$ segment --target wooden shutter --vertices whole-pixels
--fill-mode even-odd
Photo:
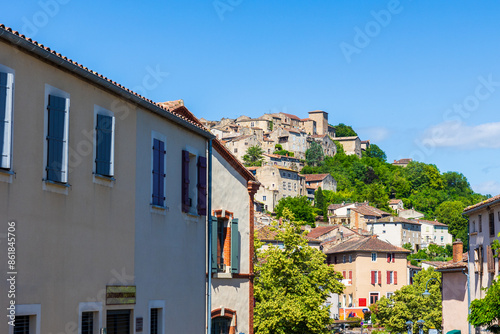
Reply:
[[[382,283],[381,284],[382,280],[382,276],[381,271],[378,271],[378,284],[381,285]]]
[[[390,263],[391,261],[391,253],[387,253],[387,262]]]
[[[218,231],[218,222],[217,217],[213,216],[211,218],[212,229],[211,238],[211,272],[215,272],[216,274],[218,267],[218,258],[217,254],[218,244],[217,242],[218,238],[217,239]]]
[[[190,161],[189,152],[183,149],[182,154],[182,207],[182,211],[185,212],[189,212],[190,207],[189,190],[189,182],[190,184],[189,175],[189,163]]]
[[[96,135],[96,173],[101,175],[108,176],[112,176],[111,170],[112,152],[112,139],[113,117],[104,115],[97,114]]]
[[[392,253],[392,261],[394,264],[395,260],[395,253]]]
[[[343,271],[342,274],[344,279],[346,279],[346,271]]]
[[[198,206],[197,204],[198,215],[206,215],[207,203],[207,196],[206,198],[207,192],[206,193],[207,185],[207,160],[205,157],[199,156],[197,165],[198,169],[198,185],[197,183],[198,191]]]
[[[9,79],[9,74],[0,72],[0,168],[10,169],[11,133],[11,123],[12,101],[12,84]]]
[[[375,285],[373,284],[375,284],[376,275],[376,271],[371,271],[371,284]]]
[[[352,279],[352,271],[349,271],[349,277],[348,277],[351,281]],[[352,285],[352,282],[351,283]]]
[[[394,271],[394,275],[393,273],[394,277],[394,284],[397,285],[398,284],[397,281],[397,271]]]
[[[46,168],[47,172],[47,179],[53,181],[60,182],[64,182],[65,178],[63,176],[64,171],[63,168],[63,155],[65,143],[64,136],[66,113],[66,99],[57,96],[49,95],[48,115],[47,156],[47,164]]]
[[[238,219],[234,218],[231,221],[231,272],[234,273],[239,273],[240,251],[239,247],[240,249],[238,226]]]
[[[493,250],[491,246],[487,246],[487,262],[488,272],[493,272],[494,274],[495,270],[494,255]]]
[[[387,284],[390,284],[390,271],[388,271],[386,272],[387,276]]]
[[[153,201],[153,205],[164,206],[165,204],[165,193],[164,189],[165,171],[165,147],[164,142],[154,138],[153,145],[153,195],[152,193]]]

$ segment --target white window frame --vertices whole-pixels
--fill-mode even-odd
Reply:
[[[97,129],[96,131],[97,123],[97,114],[112,117],[112,128],[111,151],[111,155],[110,174],[113,179],[115,175],[114,171],[115,161],[114,155],[115,157],[115,117],[113,112],[98,105],[94,105],[94,120],[93,125],[94,123],[92,134],[93,132],[93,161],[92,159],[93,168],[94,181],[95,183],[96,167],[95,159],[96,161],[97,143]],[[104,176],[99,177],[109,178],[110,177]]]
[[[69,135],[69,128],[70,106],[71,99],[70,98],[70,94],[58,88],[52,86],[48,84],[45,84],[45,98],[44,109],[43,132],[43,180],[47,181],[47,169],[46,171],[47,163],[47,140],[49,121],[49,113],[48,109],[49,103],[49,95],[54,95],[66,99],[66,117],[64,120],[64,136],[62,170],[62,183],[68,183],[69,174],[68,161]],[[46,183],[52,183],[50,180]]]
[[[389,284],[394,284],[394,271],[389,271],[388,270],[390,279]]]
[[[378,277],[379,271],[374,270],[373,269],[370,273],[371,276],[371,272],[375,272],[374,286],[375,285],[380,284],[379,280],[378,282]]]
[[[166,314],[165,310],[166,308],[166,304],[165,300],[153,300],[149,301],[148,313],[147,328],[144,328],[144,333],[150,333],[151,327],[150,319],[151,309],[158,308],[156,309],[161,309],[161,316],[160,314],[158,318],[159,320],[159,333],[161,334],[165,334],[165,320]]]
[[[78,334],[81,334],[82,330],[81,326],[82,318],[82,313],[85,312],[90,312],[97,313],[97,319],[93,319],[98,321],[94,323],[94,332],[97,328],[97,331],[104,326],[102,326],[102,321],[103,307],[102,302],[81,302],[82,303],[79,303],[78,328]]]
[[[17,304],[15,310],[17,316],[22,316],[26,315],[30,316],[30,333],[37,334],[41,334],[41,304]],[[9,326],[9,334],[13,334],[14,330],[14,326]],[[35,321],[33,323],[31,317],[35,317]]]
[[[12,166],[13,144],[13,134],[14,126],[13,128],[14,114],[14,104],[15,74],[14,70],[4,65],[0,64],[0,71],[6,73],[7,73],[7,87],[11,89],[9,90],[10,94],[7,94],[6,101],[6,120],[9,121],[9,126],[5,128],[4,139],[4,147],[0,152],[6,153],[7,157],[0,156],[0,166],[4,166],[2,168],[6,170],[11,170]]]
[[[168,211],[167,200],[168,199],[167,192],[167,177],[164,178],[164,193],[165,199],[163,208],[152,204],[152,199],[151,195],[153,194],[153,183],[154,179],[153,174],[151,171],[150,176],[150,181],[149,202],[151,209],[150,211],[155,213],[164,214]],[[167,153],[167,140],[166,142],[167,137],[161,133],[152,130],[151,134],[150,149],[149,148],[150,160],[150,166],[152,172],[154,163],[154,156],[152,147],[154,146],[154,140],[156,139],[164,142],[164,149]],[[164,173],[167,174],[167,154],[164,154]]]

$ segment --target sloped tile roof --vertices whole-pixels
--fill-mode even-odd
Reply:
[[[309,232],[307,236],[313,238],[317,238],[323,235],[332,231],[333,230],[338,229],[338,226],[336,225],[332,225],[330,226],[320,226],[313,229]]]
[[[284,115],[290,118],[291,119],[297,120],[300,121],[301,119],[295,115],[286,113],[281,113]]]
[[[464,253],[463,254],[463,258],[461,262],[454,262],[453,260],[446,262],[442,264],[436,268],[437,271],[460,270],[467,269],[468,265],[468,253],[466,252]]]
[[[397,199],[391,199],[389,202],[389,204],[397,204],[403,200]]]
[[[168,113],[206,132],[212,136],[210,132],[200,123],[188,119],[182,115],[174,112],[168,108],[145,97],[102,75],[80,64],[43,45],[3,24],[0,24],[0,29],[8,35],[1,34],[1,38],[13,42],[14,38],[16,44],[24,49],[27,53],[37,55],[36,50],[46,55],[44,60],[51,63],[55,66],[59,66],[70,65],[74,66],[78,69],[73,71],[74,74],[81,77],[84,80],[89,80],[89,77],[93,77],[104,90],[111,90],[110,86],[119,91],[129,98],[137,98],[145,102],[151,111],[156,112],[155,108],[161,109],[164,113]],[[29,47],[23,43],[29,43]]]
[[[369,216],[382,217],[382,215],[372,210],[366,206],[359,206],[361,207],[356,207],[351,209],[351,210],[359,213],[365,216]]]
[[[483,206],[486,206],[495,202],[500,201],[500,194],[486,200],[470,206],[466,207],[463,211],[465,213],[478,209]]]
[[[357,136],[351,136],[347,137],[334,137],[333,140],[336,141],[345,141],[354,140],[360,138]]]
[[[423,223],[430,224],[436,226],[447,226],[446,224],[442,223],[441,223],[437,221],[424,220],[418,219],[418,222]]]
[[[374,251],[381,252],[410,253],[410,251],[400,247],[395,246],[379,239],[374,236],[369,237],[357,236],[347,240],[330,248],[326,253],[328,254],[350,252],[370,252]]]
[[[377,220],[377,223],[406,223],[418,225],[421,225],[418,221],[414,220],[412,220],[400,217],[388,216],[389,217],[384,217]]]
[[[304,174],[306,182],[316,182],[324,180],[329,174],[327,173],[325,174]]]

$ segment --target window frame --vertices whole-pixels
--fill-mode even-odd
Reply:
[[[167,196],[166,192],[167,188],[167,182],[166,178],[167,170],[167,147],[166,136],[160,133],[153,131],[151,135],[150,150],[151,157],[150,164],[151,168],[150,183],[151,188],[150,189],[150,195],[151,193],[150,202],[150,206],[154,208],[164,209],[168,209],[167,202]],[[163,205],[155,204],[153,200],[154,196],[154,172],[153,174],[155,163],[155,159],[154,148],[155,140],[163,142],[164,146],[163,167],[164,165],[163,172]]]
[[[9,124],[5,126],[4,130],[5,129],[3,141],[3,147],[0,148],[0,169],[4,171],[9,171],[12,169],[13,157],[14,121],[14,113],[15,79],[15,70],[8,67],[4,65],[0,64],[0,71],[7,75],[7,90],[6,98],[5,119]],[[6,158],[3,157],[6,150]]]
[[[377,260],[377,254],[376,252],[372,252],[371,255],[371,262],[376,262]]]
[[[44,143],[43,166],[43,178],[44,182],[52,184],[67,185],[69,178],[68,153],[69,155],[69,122],[71,106],[71,101],[70,94],[62,90],[47,84],[45,84],[44,105],[44,138],[43,143]],[[62,162],[61,171],[61,181],[53,180],[49,179],[47,170],[49,149],[48,144],[49,118],[49,96],[53,96],[65,99],[65,114],[63,134]]]
[[[16,304],[16,316],[30,316],[30,323],[29,327],[30,329],[30,333],[35,334],[41,334],[41,304]],[[9,334],[13,334],[14,330],[14,326],[9,326]],[[36,319],[33,321],[32,319]]]
[[[82,330],[82,316],[84,312],[94,312],[94,326],[93,330],[97,333],[102,326],[102,322],[103,306],[102,302],[80,302],[78,308],[78,333],[81,334]]]
[[[151,300],[148,304],[148,327],[147,329],[145,328],[144,332],[148,332],[151,333],[151,310],[154,309],[159,309],[161,314],[159,314],[157,319],[159,320],[158,327],[158,334],[165,334],[165,318],[166,314],[165,310],[166,308],[166,304],[165,300]]]
[[[93,135],[94,145],[93,158],[93,175],[102,178],[106,178],[111,180],[115,180],[115,149],[116,119],[113,112],[109,110],[98,105],[94,105],[94,120]],[[97,172],[97,166],[98,140],[98,133],[97,129],[98,123],[98,115],[107,116],[112,118],[111,129],[111,137],[110,150],[111,148],[110,157],[110,170],[109,175],[102,174]]]

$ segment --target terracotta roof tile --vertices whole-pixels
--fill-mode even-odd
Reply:
[[[336,137],[332,139],[335,141],[345,141],[354,140],[360,138],[357,136],[351,136],[347,137]]]
[[[397,199],[391,199],[389,202],[389,204],[397,204],[403,200]]]
[[[329,174],[328,173],[324,174],[304,174],[306,182],[315,182],[324,180]]]
[[[389,217],[384,217],[377,220],[377,223],[406,223],[418,225],[421,225],[418,221],[414,220],[412,220],[400,217],[388,216]]]
[[[372,210],[366,206],[359,206],[361,207],[356,207],[351,209],[351,211],[354,211],[359,213],[365,216],[371,216],[378,217],[382,217],[382,215]]]
[[[369,252],[374,251],[383,252],[410,253],[410,251],[400,247],[395,246],[379,239],[374,236],[368,237],[360,236],[356,236],[332,247],[325,253],[329,254],[358,251],[361,252]]]
[[[330,226],[320,226],[313,229],[309,232],[307,236],[313,238],[317,238],[333,230],[338,229],[338,226],[336,225],[332,225]]]
[[[474,210],[486,205],[491,204],[494,202],[500,201],[500,194],[486,200],[470,206],[466,207],[463,212],[466,213],[470,211]]]
[[[429,224],[437,226],[447,226],[446,224],[442,223],[441,223],[437,221],[424,220],[418,219],[418,222],[422,223]]]
[[[297,120],[300,121],[301,119],[295,115],[286,113],[281,113],[284,115],[290,118],[291,119]]]
[[[89,73],[91,75],[93,75],[106,81],[107,83],[117,87],[147,102],[152,106],[163,109],[164,111],[172,114],[197,127],[204,130],[209,133],[207,129],[198,123],[187,119],[173,112],[159,103],[154,102],[151,100],[138,94],[108,78],[74,61],[47,47],[42,44],[37,42],[32,39],[25,36],[16,31],[13,31],[12,28],[7,27],[3,24],[0,24],[0,29],[19,37],[21,39],[31,44],[35,47],[42,49],[46,52],[55,56],[66,62],[70,63]],[[106,85],[103,84],[104,89],[106,89]]]

